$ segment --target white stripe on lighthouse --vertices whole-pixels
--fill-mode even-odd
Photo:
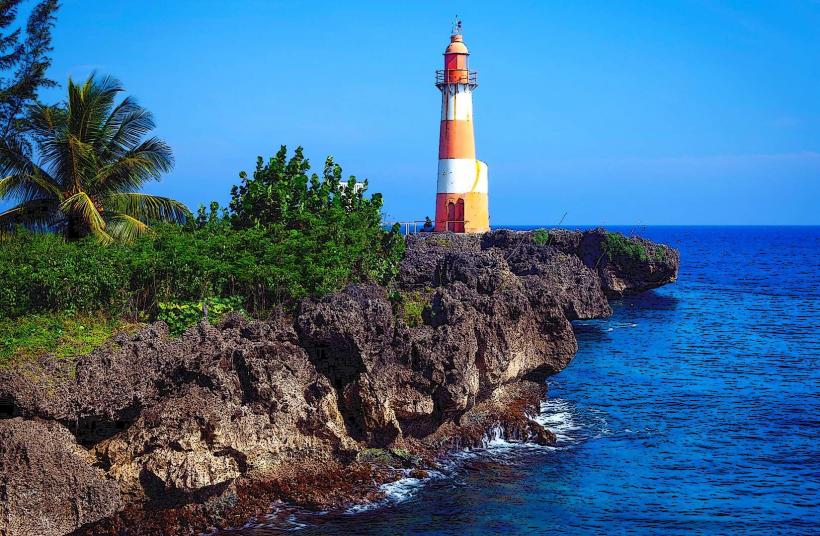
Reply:
[[[441,120],[459,120],[472,121],[473,113],[472,95],[469,86],[460,84],[446,86],[442,91]]]
[[[471,192],[488,193],[488,172],[486,164],[475,159],[439,159],[437,193],[464,193]]]

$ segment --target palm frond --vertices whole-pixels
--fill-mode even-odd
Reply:
[[[100,230],[102,231],[97,231],[92,233],[92,235],[97,242],[103,245],[108,245],[114,242],[114,238],[104,230]]]
[[[107,162],[121,156],[127,151],[140,144],[142,138],[156,127],[151,113],[137,104],[136,100],[131,97],[127,97],[115,107],[102,127],[97,149],[100,153],[102,162]]]
[[[11,232],[18,225],[37,230],[44,230],[53,226],[60,219],[56,201],[50,200],[38,199],[22,203],[15,207],[4,212],[0,213],[0,234]]]
[[[66,123],[67,115],[67,111],[65,107],[58,105],[50,105],[36,104],[30,107],[27,117],[27,125],[31,128],[34,135],[40,142],[57,136],[59,128]]]
[[[4,139],[0,139],[0,175],[7,175],[18,174],[31,175],[38,174],[44,177],[49,177],[48,173],[32,161],[22,140],[12,137]]]
[[[104,233],[106,224],[104,220],[91,198],[84,192],[80,192],[73,195],[64,201],[59,206],[60,210],[65,213],[76,217],[85,223],[93,234]]]
[[[107,231],[112,238],[123,241],[130,242],[142,236],[151,232],[150,227],[140,220],[126,214],[121,213],[112,215],[108,218]]]
[[[66,183],[65,187],[70,191],[76,192],[88,189],[92,186],[96,168],[97,168],[96,154],[92,145],[70,134],[66,144],[67,154],[66,165],[71,178],[70,185]]]
[[[100,168],[96,176],[91,181],[99,192],[126,192],[141,188],[147,181],[160,179],[162,173],[171,170],[173,165],[173,156],[170,147],[162,141],[156,138],[146,140],[133,149],[122,154],[117,160]]]
[[[125,214],[142,221],[166,221],[178,223],[184,223],[191,215],[187,207],[180,202],[169,198],[140,193],[117,193],[107,196],[104,200],[104,205],[110,212]]]
[[[93,72],[82,84],[78,84],[69,78],[68,87],[68,131],[81,142],[93,144],[98,137],[114,105],[117,94],[124,90],[119,81],[109,76],[99,79]]]
[[[20,202],[25,202],[40,199],[52,199],[56,201],[62,200],[62,192],[52,182],[36,172],[32,175],[17,174],[19,175],[10,175],[0,179],[0,199],[5,198],[13,198]]]
[[[0,181],[0,199],[10,197],[22,202],[29,201],[40,198],[59,198],[61,194],[60,188],[48,174],[28,157],[21,142],[13,138],[0,140],[0,174],[5,175]]]

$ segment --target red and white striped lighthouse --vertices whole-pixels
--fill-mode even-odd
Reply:
[[[475,233],[489,231],[488,188],[488,174],[486,164],[476,159],[474,138],[472,93],[478,85],[476,72],[469,70],[468,63],[469,52],[463,41],[460,21],[457,21],[444,54],[444,69],[436,71],[436,85],[442,95],[435,229],[439,232],[446,231]]]

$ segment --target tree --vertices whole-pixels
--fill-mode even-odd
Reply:
[[[38,104],[31,107],[27,116],[39,161],[35,164],[18,136],[0,140],[0,199],[11,198],[20,204],[0,215],[0,231],[7,232],[17,225],[35,229],[57,230],[71,240],[90,235],[107,244],[115,239],[129,240],[149,232],[149,222],[159,220],[181,222],[186,221],[190,213],[183,204],[172,199],[134,192],[150,180],[157,180],[172,167],[173,159],[170,146],[155,137],[143,139],[155,126],[152,115],[129,96],[117,103],[118,95],[124,91],[119,82],[109,77],[98,79],[93,75],[79,85],[68,80],[68,99],[65,105],[49,106]]]
[[[288,161],[286,145],[281,147],[276,156],[270,159],[266,165],[260,156],[251,179],[246,172],[240,172],[241,184],[232,188],[230,207],[235,228],[246,228],[260,226],[281,226],[288,229],[304,229],[318,220],[329,221],[334,217],[351,220],[360,216],[366,217],[363,223],[381,231],[381,210],[383,202],[381,194],[377,193],[368,198],[365,194],[368,186],[367,181],[357,183],[356,176],[350,176],[346,181],[342,181],[342,169],[330,156],[326,159],[322,177],[314,173],[309,178],[310,163],[304,156],[302,147],[298,147]]]
[[[232,225],[237,229],[263,228],[288,246],[300,263],[299,269],[303,274],[302,279],[312,281],[304,287],[318,294],[335,290],[350,282],[371,279],[385,283],[395,275],[404,250],[398,224],[390,231],[384,230],[381,211],[383,203],[381,194],[366,195],[368,182],[358,182],[354,176],[342,181],[342,169],[330,156],[326,160],[321,177],[314,173],[308,176],[311,167],[300,146],[288,160],[286,147],[282,146],[277,154],[266,163],[259,156],[252,178],[243,171],[240,175],[242,182],[231,190],[230,215]]]
[[[18,10],[23,0],[0,0],[0,80],[0,135],[4,138],[22,136],[26,130],[24,119],[27,107],[37,101],[39,90],[43,88],[54,87],[56,83],[48,78],[46,72],[51,64],[51,58],[47,55],[51,50],[51,32],[54,26],[56,12],[59,6],[57,0],[44,0],[35,5],[28,18],[24,36],[21,28],[14,29],[9,34],[4,31],[17,20]]]

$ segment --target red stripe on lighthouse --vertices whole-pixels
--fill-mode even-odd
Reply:
[[[440,125],[440,134],[439,159],[462,158],[475,158],[475,145],[474,140],[473,125],[471,121],[453,120],[443,120]]]

